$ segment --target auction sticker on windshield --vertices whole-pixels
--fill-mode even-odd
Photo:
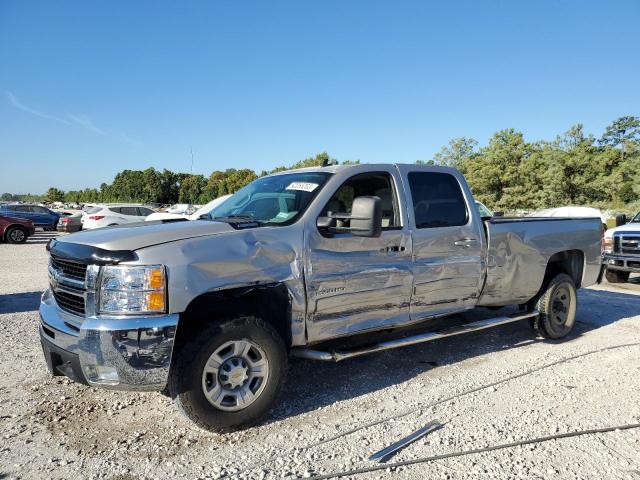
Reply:
[[[319,185],[315,183],[307,182],[293,182],[287,186],[285,190],[295,190],[309,192],[313,192]]]

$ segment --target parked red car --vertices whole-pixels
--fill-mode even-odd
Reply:
[[[0,216],[0,239],[9,243],[24,243],[29,236],[33,235],[35,228],[32,221],[24,219],[4,216]]]

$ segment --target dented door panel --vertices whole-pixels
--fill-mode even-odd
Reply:
[[[329,239],[315,232],[310,232],[306,276],[308,303],[308,337],[312,342],[356,332],[404,323],[409,320],[409,306],[412,283],[412,275],[410,264],[408,236],[401,231],[384,231],[380,238],[365,238],[342,234]],[[399,246],[403,251],[388,251],[387,246]]]

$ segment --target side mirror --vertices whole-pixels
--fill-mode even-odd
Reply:
[[[624,213],[620,213],[622,214],[616,215],[616,227],[618,227],[627,223],[627,217]]]
[[[382,230],[382,210],[381,199],[376,196],[361,196],[355,198],[353,202],[349,229],[353,235],[365,237],[380,237]]]
[[[627,218],[625,214],[617,214],[615,218],[615,223],[616,227],[618,227],[627,223]]]
[[[206,214],[201,214],[199,217],[200,220],[209,220],[210,218],[210,214],[208,213],[204,213]]]
[[[328,216],[322,216],[317,218],[316,224],[319,229],[328,230],[335,233],[348,232],[355,236],[368,237],[380,237],[382,230],[382,208],[380,198],[375,196],[361,196],[354,199],[352,206],[352,210],[350,214],[329,212]],[[338,220],[349,221],[349,227],[337,226]]]
[[[327,229],[332,227],[335,226],[335,219],[334,219],[329,216],[321,216],[319,217],[318,217],[316,222],[317,228],[322,229]]]

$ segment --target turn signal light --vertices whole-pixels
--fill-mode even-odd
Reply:
[[[147,292],[147,300],[148,310],[153,311],[163,311],[165,308],[165,299],[164,292]]]

